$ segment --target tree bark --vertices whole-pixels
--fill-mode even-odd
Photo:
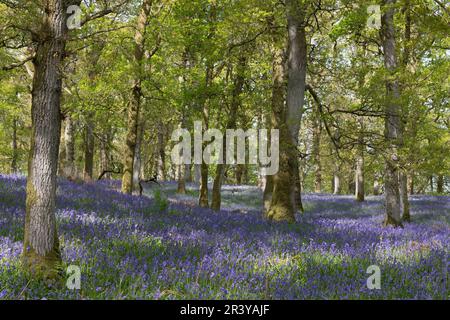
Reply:
[[[236,184],[238,185],[242,185],[243,171],[243,166],[239,164],[238,163],[235,167],[235,176]]]
[[[141,151],[142,143],[145,127],[145,122],[141,121],[138,128],[138,134],[136,142],[134,159],[133,166],[133,188],[136,190],[140,189],[139,188],[139,181],[141,177],[141,168],[142,160]]]
[[[200,190],[199,197],[199,206],[202,207],[207,208],[209,207],[208,184],[208,173],[209,169],[207,164],[203,161],[200,168],[201,168]]]
[[[319,112],[316,107],[314,112],[313,127],[313,138],[312,155],[314,166],[314,187],[315,193],[320,193],[322,190],[322,171],[320,154],[321,132],[322,130],[320,117]]]
[[[202,161],[200,165],[200,179],[199,194],[199,198],[198,202],[200,207],[209,208],[209,201],[208,180],[209,168],[207,163],[204,160],[202,155]],[[203,112],[204,121],[206,128],[204,128],[205,132],[208,128],[208,121],[209,117],[208,112],[208,101],[204,101]],[[209,88],[209,81],[211,73],[209,66],[207,72],[206,81]],[[203,143],[202,149],[203,151],[205,146]]]
[[[109,128],[105,130],[105,131],[100,142],[100,172],[104,172],[105,171],[110,170],[110,152],[109,147],[111,139],[110,128]],[[112,178],[110,173],[106,173],[104,177],[108,179]]]
[[[87,120],[85,128],[84,143],[84,166],[83,177],[84,181],[89,182],[93,180],[93,173],[94,155],[94,151],[95,143],[93,127],[94,127],[94,122],[92,118],[92,114],[87,116]]]
[[[179,164],[181,165],[177,165],[177,193],[182,194],[186,194],[186,172],[185,172],[187,165],[185,164]],[[181,128],[185,128],[186,123],[185,119],[184,110],[181,119]]]
[[[143,77],[143,61],[145,49],[145,35],[152,4],[152,0],[143,0],[138,19],[134,39],[134,59],[133,63],[135,70],[131,101],[129,102],[128,109],[127,135],[126,140],[124,160],[124,170],[122,180],[122,192],[128,194],[132,194],[133,188],[133,172],[136,144],[138,132],[139,117],[142,93],[141,85]]]
[[[437,184],[437,190],[436,190],[438,194],[443,194],[444,192],[444,176],[442,175],[438,175]]]
[[[18,152],[17,133],[18,121],[16,117],[14,117],[12,124],[13,133],[12,134],[12,149],[11,168],[11,173],[15,174],[16,173],[18,172]]]
[[[399,183],[400,197],[401,197],[400,201],[402,216],[402,220],[407,222],[411,222],[410,211],[408,196],[408,190],[407,177],[405,173],[400,171],[399,176]]]
[[[190,164],[179,164],[177,170],[177,179],[178,183],[177,188],[177,193],[182,194],[186,194],[186,182],[190,175]],[[184,52],[182,61],[185,71],[182,78],[183,80],[183,90],[185,91],[187,90],[186,85],[187,79],[186,75],[189,71],[191,66],[190,60],[190,56],[189,47],[186,47]],[[189,101],[183,101],[183,107],[182,105],[180,124],[181,122],[181,128],[186,128],[187,124],[186,118],[186,114],[189,108]]]
[[[74,124],[72,119],[70,115],[67,115],[65,121],[64,139],[65,147],[65,167],[64,174],[69,180],[73,180],[75,177],[75,149]]]
[[[184,178],[187,183],[191,183],[193,181],[192,176],[192,165],[190,164],[186,164],[184,170],[185,177]]]
[[[337,195],[341,194],[341,184],[340,177],[339,173],[335,172],[333,176],[334,185],[333,186],[333,194]]]
[[[293,180],[291,174],[292,158],[291,153],[293,151],[292,137],[285,120],[286,112],[284,104],[285,86],[284,55],[284,50],[277,48],[272,49],[273,58],[272,101],[273,121],[274,127],[279,130],[279,171],[273,177],[273,186],[272,197],[270,207],[267,213],[268,220],[295,222],[295,217],[294,213],[295,207],[295,198],[293,184]]]
[[[271,204],[273,191],[273,177],[272,175],[269,175],[265,176],[265,180],[266,179],[264,188],[263,197],[263,205],[264,207],[263,216],[267,216],[268,211],[269,212]]]
[[[398,82],[395,78],[395,74],[397,67],[396,44],[395,39],[394,16],[395,11],[394,7],[396,0],[384,0],[385,12],[382,17],[382,43],[384,51],[384,61],[385,67],[389,74],[386,80],[386,84],[385,125],[385,137],[387,145],[387,153],[385,161],[385,216],[384,225],[401,226],[399,180],[399,154],[398,150],[401,137],[401,131],[400,114],[401,108],[399,104],[399,87]]]
[[[36,36],[36,54],[33,60],[35,70],[33,78],[32,93],[32,122],[31,145],[29,158],[28,171],[23,256],[23,265],[27,270],[40,277],[54,277],[58,274],[56,270],[61,260],[56,224],[55,209],[58,155],[59,149],[61,124],[60,111],[60,105],[62,85],[62,76],[61,72],[68,30],[66,24],[66,7],[70,4],[79,4],[79,1],[48,0],[43,2],[43,18]]]
[[[304,6],[295,0],[288,0],[286,3],[288,26],[288,71],[287,94],[286,100],[287,106],[287,122],[295,150],[297,150],[299,143],[299,132],[304,106],[306,82],[307,56],[307,51],[306,34],[304,22]],[[291,161],[293,164],[291,173],[294,178],[294,195],[296,208],[303,212],[303,207],[301,199],[301,188],[299,164],[299,158],[297,153],[293,151]]]
[[[356,185],[355,192],[356,199],[358,202],[362,202],[365,200],[364,183],[364,158],[363,154],[359,154],[357,158],[356,163],[355,181]]]
[[[177,176],[177,181],[178,179],[177,186],[177,193],[182,194],[186,194],[186,189],[185,170],[186,166],[182,164],[183,165],[178,165]]]
[[[194,183],[195,183],[199,184],[201,179],[201,165],[199,164],[194,164]]]
[[[165,176],[167,175],[166,168],[165,147],[165,134],[164,136],[165,129],[164,124],[160,121],[158,125],[157,142],[157,173],[158,177],[161,181],[165,181],[167,177]]]
[[[399,173],[400,203],[402,218],[403,221],[409,222],[411,221],[409,200],[408,198],[408,194],[407,173],[405,169],[401,169]],[[411,20],[410,2],[409,0],[405,0],[404,8],[405,16],[405,22],[404,43],[405,43],[403,55],[403,65],[405,69],[408,65],[409,61],[410,52],[411,24],[412,18]],[[400,125],[401,132],[400,143],[402,147],[404,143],[403,138],[406,122],[408,119],[407,115],[408,113],[406,108],[402,111],[402,115],[406,115]]]
[[[272,104],[274,124],[279,130],[280,145],[279,168],[278,173],[274,175],[273,180],[274,185],[270,209],[267,215],[270,220],[295,222],[295,213],[299,199],[296,199],[295,188],[299,163],[297,150],[298,142],[298,136],[303,109],[306,83],[307,50],[304,15],[304,5],[294,0],[286,0],[286,12],[288,28],[287,94],[286,99],[286,109],[284,105],[285,78],[284,61],[284,51],[277,49],[273,50],[273,79]],[[276,44],[276,34],[274,33],[274,41]]]
[[[245,55],[241,55],[239,59],[237,67],[236,76],[234,80],[231,105],[229,117],[227,122],[226,129],[235,129],[236,127],[237,118],[238,110],[241,104],[240,96],[242,92],[245,81],[245,70],[247,62]],[[217,164],[216,169],[216,174],[213,185],[212,195],[212,199],[211,208],[215,211],[219,211],[221,206],[221,188],[224,176],[225,164]],[[227,143],[225,134],[223,144],[223,159],[226,159],[226,145]]]
[[[364,130],[364,125],[363,118],[360,118],[359,121],[360,125],[360,129],[358,143],[356,162],[355,179],[355,193],[356,201],[361,202],[365,201],[364,176],[364,138],[363,134]]]
[[[93,180],[94,163],[95,149],[95,138],[94,134],[95,128],[95,113],[92,109],[88,109],[86,113],[85,133],[84,154],[84,167],[83,176],[85,181],[89,182]],[[95,68],[100,58],[104,45],[104,41],[97,41],[98,45],[94,47],[89,51],[87,61],[88,66],[89,70],[88,74],[89,82],[90,86],[95,87],[96,68]]]
[[[416,194],[415,193],[415,182],[414,173],[412,173],[407,177],[408,183],[408,191],[410,195]]]

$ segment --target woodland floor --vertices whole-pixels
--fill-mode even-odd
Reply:
[[[281,299],[449,299],[450,197],[440,196],[411,196],[412,222],[401,229],[383,228],[383,197],[368,197],[364,203],[356,203],[351,196],[336,196],[325,194],[304,194],[303,200],[306,213],[298,216],[297,224],[273,224],[261,218],[261,192],[257,187],[223,186],[223,211],[217,213],[196,207],[197,186],[189,185],[187,195],[175,195],[176,183],[165,183],[161,188],[154,184],[148,187],[143,197],[122,195],[118,190],[119,181],[104,181],[91,184],[79,184],[60,179],[57,194],[57,215],[64,269],[69,265],[78,265],[82,271],[81,290],[70,290],[64,287],[50,287],[29,278],[21,271],[19,259],[22,248],[25,200],[25,177],[0,176],[0,299]],[[368,290],[366,283],[369,276],[366,271],[370,265],[378,265],[381,271],[381,289]]]

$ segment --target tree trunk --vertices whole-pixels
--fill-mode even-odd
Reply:
[[[348,181],[348,193],[351,194],[355,194],[356,192],[356,184],[353,178],[354,177],[350,177],[350,179]]]
[[[100,166],[99,170],[101,173],[107,170],[110,170],[110,152],[109,147],[111,139],[110,128],[108,128],[103,134],[102,138],[100,142]],[[111,174],[107,172],[104,176],[105,179],[111,179]]]
[[[185,175],[185,178],[184,178],[187,183],[191,183],[193,181],[192,176],[192,165],[190,164],[186,164],[185,167],[184,171]]]
[[[410,211],[408,196],[408,192],[407,177],[405,173],[401,171],[399,174],[399,184],[401,201],[400,201],[402,216],[402,220],[407,222],[411,222]]]
[[[287,117],[286,119],[291,136],[293,145],[296,151],[299,144],[299,133],[301,121],[303,113],[304,105],[306,82],[307,52],[306,34],[304,24],[304,9],[298,1],[294,0],[288,0],[286,3],[288,26],[288,70],[287,95],[286,99],[287,107]],[[292,170],[291,174],[294,178],[294,195],[296,208],[303,212],[303,208],[301,200],[301,189],[299,163],[299,158],[297,153],[293,151],[291,160],[292,164]]]
[[[304,208],[302,202],[301,193],[302,189],[301,184],[300,169],[300,165],[297,157],[297,162],[294,166],[294,170],[293,175],[295,179],[294,188],[294,195],[296,203],[296,207],[299,211],[303,213],[304,212]]]
[[[242,184],[243,170],[243,166],[239,164],[238,163],[235,167],[235,178],[237,186]]]
[[[312,154],[314,166],[314,187],[315,193],[320,193],[322,189],[322,172],[320,154],[321,130],[321,124],[320,117],[316,112],[315,119],[313,123],[314,127],[313,128],[313,139]]]
[[[165,139],[164,134],[165,130],[164,125],[161,121],[158,125],[157,142],[157,173],[158,179],[162,180],[160,181],[165,181],[167,177],[166,176],[167,172],[166,171],[166,166],[165,161],[166,163],[165,154]]]
[[[234,78],[232,97],[229,117],[227,122],[226,129],[235,129],[236,127],[237,118],[238,110],[241,104],[240,98],[243,88],[245,81],[245,71],[247,63],[246,57],[243,53],[239,59],[237,67],[235,79]],[[219,211],[221,206],[221,188],[224,176],[225,164],[218,164],[216,168],[216,175],[214,181],[212,195],[212,199],[211,208],[216,211]],[[224,135],[223,146],[223,159],[226,159],[226,135]]]
[[[362,116],[359,120],[360,125],[360,129],[358,142],[358,146],[356,162],[355,181],[356,184],[355,189],[355,193],[356,201],[361,202],[365,200],[364,177],[364,138],[363,134],[364,130],[364,122]]]
[[[364,158],[363,154],[361,154],[357,156],[356,165],[355,180],[356,184],[355,193],[356,199],[359,203],[360,202],[364,201],[365,196],[364,191]]]
[[[183,163],[179,165],[177,165],[177,193],[182,194],[186,194],[186,174],[185,170],[187,165]],[[181,119],[181,128],[185,128],[186,124],[184,112],[183,113]],[[180,156],[182,156],[184,160],[184,154]]]
[[[284,81],[285,77],[284,64],[284,50],[276,48],[273,51],[273,62],[272,99],[273,121],[274,127],[279,130],[279,171],[273,177],[273,183],[272,200],[267,215],[268,220],[295,222],[295,214],[294,216],[295,205],[293,181],[291,174],[292,157],[290,152],[294,151],[292,142],[292,138],[285,120],[286,112],[284,104],[284,96],[285,88]]]
[[[27,270],[41,277],[54,277],[58,274],[56,270],[61,260],[56,224],[55,207],[58,156],[60,139],[61,120],[60,115],[60,105],[62,85],[62,64],[67,36],[66,17],[66,1],[60,0],[49,0],[44,2],[43,18],[37,36],[36,54],[33,60],[35,70],[33,78],[32,99],[32,121],[31,144],[28,168],[25,227],[24,231],[23,264]]]
[[[336,171],[333,176],[333,194],[335,194],[336,195],[341,194],[341,185],[340,176]]]
[[[177,181],[178,179],[177,193],[186,194],[186,182],[190,175],[190,164],[184,164],[185,161],[183,161],[183,164],[178,165],[177,172]],[[190,56],[189,47],[186,47],[183,56],[183,66],[185,70],[182,77],[183,81],[183,91],[187,91],[186,83],[187,79],[186,74],[188,74],[191,66],[190,60]],[[189,101],[183,101],[183,105],[182,107],[180,123],[181,123],[181,128],[186,128],[187,125],[186,114],[188,112],[190,105]]]
[[[205,207],[205,208],[209,207],[208,190],[208,173],[209,169],[207,164],[203,161],[200,167],[201,169],[200,189],[199,198],[199,206],[201,207]]]
[[[194,183],[199,184],[201,179],[201,165],[199,164],[194,164]]]
[[[95,138],[94,134],[95,128],[95,121],[94,116],[95,114],[93,110],[89,110],[86,112],[85,135],[85,150],[84,157],[85,161],[84,166],[84,180],[89,182],[93,180],[93,176],[95,148]],[[105,42],[101,40],[96,42],[98,44],[89,51],[87,61],[89,69],[88,75],[90,87],[95,87],[95,78],[97,73],[95,68],[100,58]]]
[[[390,74],[386,81],[387,100],[385,107],[385,137],[387,145],[387,153],[385,161],[385,218],[384,225],[401,226],[400,200],[399,183],[399,154],[398,149],[401,136],[401,131],[400,114],[401,108],[399,104],[399,89],[398,82],[395,78],[395,73],[397,68],[396,45],[395,39],[394,16],[395,11],[394,7],[396,0],[384,0],[385,12],[382,17],[382,43],[384,51],[384,59],[385,67]]]
[[[138,131],[138,135],[136,141],[134,160],[133,167],[133,189],[138,190],[141,171],[142,158],[141,153],[142,142],[144,133],[145,125],[144,121],[142,121],[139,125]]]
[[[401,169],[399,173],[400,202],[401,211],[402,215],[402,220],[407,222],[411,221],[409,201],[408,196],[408,192],[407,173],[405,169]],[[403,65],[405,69],[408,65],[409,61],[410,52],[411,24],[412,18],[411,20],[410,0],[405,0],[404,9],[406,21],[405,22],[404,43],[403,60]],[[404,121],[402,121],[400,125],[401,133],[400,142],[400,146],[403,146],[404,142],[403,140],[403,136],[405,129],[406,122],[408,119],[408,112],[406,107],[401,114],[404,115]]]
[[[443,175],[439,175],[437,181],[437,190],[436,190],[438,194],[443,194],[444,192],[444,177]]]
[[[274,184],[273,186],[273,177],[272,175],[268,175],[266,176],[265,177],[265,183],[263,195],[263,203],[264,207],[263,216],[266,216],[270,209],[272,198]]]
[[[65,130],[64,121],[62,121],[61,126],[60,145],[59,150],[57,175],[60,176],[64,176],[65,164],[66,155],[65,144],[65,133],[64,135]]]
[[[143,1],[137,23],[134,39],[135,43],[134,52],[134,59],[133,64],[135,69],[134,80],[132,91],[132,96],[128,106],[128,112],[127,131],[124,160],[124,170],[122,180],[122,192],[128,194],[132,194],[133,188],[133,172],[136,144],[138,132],[139,117],[142,93],[141,85],[143,77],[143,62],[145,46],[145,39],[146,27],[148,23],[148,18],[151,10],[152,0],[143,0]]]
[[[180,165],[178,165],[177,176],[178,183],[177,184],[177,193],[182,194],[186,194],[186,189],[185,170],[186,166],[182,164]]]
[[[15,174],[16,173],[18,172],[18,152],[17,133],[17,125],[18,121],[16,117],[13,120],[12,127],[13,131],[12,138],[12,149],[11,168],[11,173]]]
[[[411,173],[407,176],[408,186],[408,191],[409,195],[413,195],[415,192],[414,174],[412,173]]]
[[[94,148],[95,144],[93,128],[94,124],[91,114],[89,114],[85,129],[84,144],[84,168],[83,175],[84,181],[89,182],[93,180],[93,175],[94,153]]]
[[[221,190],[222,182],[224,174],[224,169],[225,165],[223,164],[217,164],[216,169],[216,173],[213,184],[212,195],[211,209],[215,211],[220,211],[221,205]],[[225,143],[223,149],[225,150]]]
[[[199,194],[199,198],[198,202],[200,207],[209,208],[208,181],[209,168],[202,156],[202,162],[200,165],[200,179]]]
[[[65,120],[64,140],[65,146],[65,157],[66,155],[64,174],[69,180],[73,180],[75,177],[75,149],[74,124],[72,119],[70,115],[68,115]]]
[[[374,177],[373,186],[373,193],[375,196],[380,195],[380,185],[379,181],[377,177]]]
[[[288,27],[288,57],[286,110],[284,106],[285,77],[284,62],[284,51],[277,49],[273,50],[273,77],[272,108],[275,127],[279,129],[280,148],[279,165],[279,172],[272,177],[274,185],[270,209],[267,215],[271,220],[294,222],[297,203],[295,191],[296,175],[299,166],[297,149],[298,143],[298,136],[303,109],[306,79],[307,50],[304,19],[304,6],[295,0],[286,0],[286,11]],[[274,32],[274,43],[276,43],[276,36]]]

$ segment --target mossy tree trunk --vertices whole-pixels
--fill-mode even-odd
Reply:
[[[285,71],[284,67],[285,61],[285,53],[283,49],[275,48],[272,50],[273,58],[272,100],[273,126],[279,130],[279,171],[273,177],[273,187],[270,207],[267,213],[268,220],[295,222],[295,199],[294,188],[293,186],[294,180],[291,174],[292,157],[293,147],[291,135],[285,120],[286,116],[286,109],[284,104],[285,90]],[[268,187],[266,191],[270,192]]]
[[[143,1],[138,18],[134,39],[134,54],[133,58],[134,78],[131,99],[128,106],[128,113],[127,130],[124,160],[124,169],[122,179],[122,192],[128,194],[132,194],[133,188],[133,171],[136,145],[138,133],[139,117],[141,103],[142,93],[141,85],[143,77],[143,61],[145,49],[145,41],[146,29],[152,5],[152,0],[143,0]]]
[[[26,209],[23,252],[23,265],[30,272],[40,277],[55,277],[57,273],[57,268],[61,261],[60,251],[56,223],[55,211],[58,156],[60,139],[61,121],[60,107],[62,84],[62,67],[68,30],[66,24],[66,9],[69,4],[79,4],[80,2],[57,0],[43,1],[43,11],[44,17],[34,36],[36,43],[36,52],[33,62],[35,70],[33,78],[32,91],[32,121],[31,144],[28,167],[28,174],[26,194]]]
[[[298,144],[298,136],[304,104],[307,56],[307,51],[305,27],[305,3],[294,0],[287,0],[286,5],[286,13],[288,26],[287,67],[287,74],[284,66],[286,57],[284,50],[276,48],[277,36],[274,31],[273,35],[275,47],[272,51],[273,57],[273,78],[272,105],[274,126],[279,129],[279,172],[273,176],[273,189],[271,205],[267,215],[269,219],[276,221],[282,221],[295,222],[295,215],[298,199],[296,199],[295,186],[298,178],[295,174],[299,172],[299,165],[297,148]],[[286,91],[286,108],[283,102]],[[287,89],[286,86],[286,75],[287,77]]]

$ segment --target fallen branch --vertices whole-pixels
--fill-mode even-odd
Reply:
[[[122,174],[122,172],[119,168],[118,170],[104,170],[98,178],[98,182],[99,181],[103,178],[105,174],[110,173],[118,174]]]
[[[142,182],[143,183],[147,183],[152,182],[157,184],[160,185],[158,181],[157,180],[157,175],[154,175],[154,177],[146,180],[141,180],[140,178],[139,183],[139,195],[142,196],[143,190]]]

